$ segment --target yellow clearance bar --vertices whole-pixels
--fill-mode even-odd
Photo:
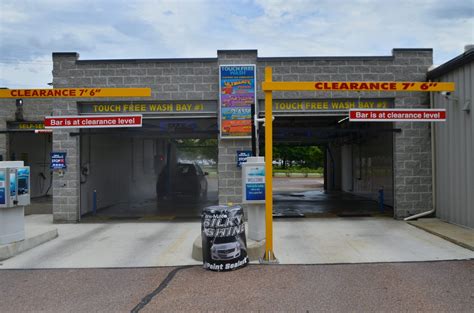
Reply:
[[[423,82],[263,82],[262,85],[263,91],[345,91],[422,91],[426,92],[437,91],[455,91],[455,83]]]
[[[79,98],[102,97],[151,97],[151,88],[56,88],[54,89],[0,89],[0,98]]]

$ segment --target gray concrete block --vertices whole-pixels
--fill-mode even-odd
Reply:
[[[354,69],[354,73],[370,73],[370,67],[368,66],[355,66]]]
[[[115,76],[115,70],[113,69],[101,69],[100,72],[100,76]]]
[[[107,84],[107,77],[92,77],[92,81],[91,81],[93,85],[103,87],[101,86],[106,86]]]
[[[127,85],[135,85],[140,83],[139,77],[133,76],[126,76],[128,77],[124,77],[124,84]]]
[[[107,83],[110,85],[123,85],[123,77],[108,77],[107,79]]]
[[[179,89],[177,84],[163,84],[162,87],[163,87],[163,91],[178,91],[178,89]]]
[[[387,70],[386,66],[374,66],[370,67],[370,72],[373,73],[386,73],[387,71]]]
[[[343,74],[339,74],[341,73],[337,74],[332,74],[330,75],[331,81],[346,81],[347,79],[347,75]]]
[[[379,81],[379,74],[369,73],[364,73],[363,76],[363,80],[366,81]]]
[[[147,72],[147,69],[143,68],[133,68],[135,69],[130,69],[130,75],[135,76],[146,76]]]
[[[162,75],[164,74],[164,70],[161,68],[150,68],[146,70],[146,75],[149,76],[157,76]]]
[[[179,84],[178,90],[181,92],[192,91],[194,91],[194,84]]]
[[[301,74],[303,74],[307,72],[307,67],[297,66],[291,66],[290,69],[290,73]]]
[[[180,68],[178,73],[180,74],[178,75],[194,75],[194,68],[190,67],[186,68]]]
[[[341,73],[347,74],[350,73],[354,73],[355,69],[355,67],[353,66],[342,66],[338,67],[338,72]]]
[[[129,76],[130,74],[130,69],[129,69],[119,68],[121,69],[116,69],[116,75],[119,76]]]
[[[185,95],[186,100],[202,100],[203,98],[203,93],[198,91],[192,91],[190,92],[186,92],[186,97]]]
[[[175,82],[172,82],[172,78],[171,77],[163,76],[159,76],[155,77],[155,82],[158,84],[171,84],[171,83],[175,84]]]
[[[324,66],[326,67],[322,67],[322,72],[325,73],[333,74],[338,73],[338,69],[337,67],[329,66]]]
[[[405,177],[405,183],[408,185],[419,185],[420,183],[420,177]]]
[[[420,201],[421,199],[421,195],[418,193],[407,193],[405,196],[406,200],[409,201]]]
[[[195,86],[195,90],[198,91],[208,92],[212,91],[214,85],[210,84],[196,84]],[[216,89],[218,89],[217,85],[215,88]]]
[[[140,77],[139,80],[140,84],[155,84],[155,77],[150,76],[146,76],[144,77]]]
[[[315,76],[313,72],[312,74],[300,74],[299,77],[299,81],[313,81],[315,80]]]

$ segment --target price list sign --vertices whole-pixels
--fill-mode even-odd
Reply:
[[[256,94],[255,82],[256,80],[255,76],[256,74],[255,65],[220,65],[220,134],[221,138],[250,138],[252,129],[251,124],[251,116],[252,108],[255,104]]]

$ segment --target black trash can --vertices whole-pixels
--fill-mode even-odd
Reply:
[[[247,251],[243,209],[239,206],[212,206],[204,208],[202,214],[202,221],[201,225],[202,235],[203,267],[210,270],[217,271],[231,271],[246,266],[249,262],[247,255]]]

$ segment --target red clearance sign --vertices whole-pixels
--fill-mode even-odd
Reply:
[[[446,121],[446,109],[351,109],[349,112],[349,120],[355,122],[363,122],[367,121],[372,122],[380,122],[403,121],[437,122],[442,121]]]
[[[45,128],[61,129],[66,128],[106,128],[129,127],[142,127],[142,115],[98,115],[86,116],[82,115],[80,116],[46,116],[44,122]]]

